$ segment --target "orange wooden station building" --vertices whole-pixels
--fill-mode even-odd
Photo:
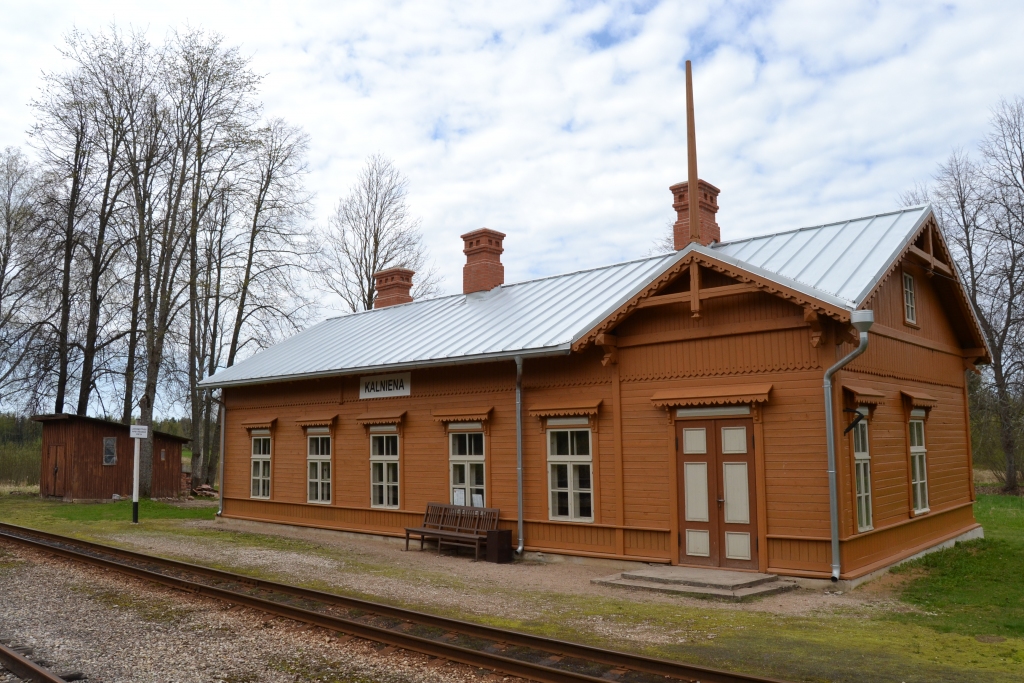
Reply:
[[[755,238],[722,242],[717,219],[719,189],[697,177],[691,75],[687,62],[688,181],[671,187],[676,213],[673,253],[514,284],[504,284],[503,233],[483,228],[464,235],[463,294],[414,301],[410,295],[414,272],[397,267],[377,273],[375,309],[324,321],[207,379],[203,385],[223,388],[221,516],[394,536],[420,524],[428,502],[500,508],[500,526],[512,530],[520,551],[766,572],[806,578],[854,580],[938,545],[982,534],[975,517],[966,373],[991,357],[929,205]]]
[[[418,524],[428,502],[496,507],[523,551],[754,570],[793,576],[854,579],[951,539],[977,535],[965,371],[988,360],[988,351],[930,207],[921,206],[843,222],[735,241],[720,241],[717,188],[699,180],[696,211],[690,212],[688,182],[671,187],[678,216],[673,253],[538,280],[503,284],[503,234],[486,228],[462,236],[467,257],[462,294],[415,301],[409,296],[413,272],[398,268],[378,273],[376,309],[330,319],[213,376],[205,384],[223,388],[225,437],[222,516],[392,536]],[[823,374],[861,343],[850,322],[867,309],[874,312],[865,352],[833,375],[827,418]],[[834,489],[830,496],[828,434],[834,434]]]

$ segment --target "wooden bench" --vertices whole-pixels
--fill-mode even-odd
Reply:
[[[443,544],[467,547],[474,547],[475,557],[479,561],[481,547],[485,545],[487,531],[498,529],[499,509],[474,507],[435,503],[428,503],[421,527],[405,529],[406,535],[406,550],[408,550],[410,537],[417,536],[421,539],[421,551],[427,538],[437,540],[439,555]]]

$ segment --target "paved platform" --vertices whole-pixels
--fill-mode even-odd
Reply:
[[[792,590],[798,587],[796,582],[780,579],[777,575],[716,569],[672,566],[663,566],[632,570],[605,577],[593,579],[591,583],[634,590],[641,590],[714,599],[737,601],[762,597]]]

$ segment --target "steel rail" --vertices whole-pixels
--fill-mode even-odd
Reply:
[[[31,660],[0,642],[0,664],[9,671],[23,680],[33,683],[66,683],[65,679],[58,677],[48,669]]]
[[[435,627],[451,633],[489,640],[496,644],[521,646],[559,657],[571,657],[620,669],[703,683],[786,683],[778,679],[736,673],[612,650],[487,626],[276,582],[104,545],[0,522],[0,537],[31,546],[71,559],[86,562],[186,591],[196,593],[390,645],[478,667],[491,669],[533,680],[555,683],[587,681],[608,683],[609,678],[600,678],[446,643],[333,615],[329,615],[129,565],[64,548],[26,536],[85,549],[134,561],[239,584],[255,589],[288,595],[319,603],[401,620],[412,624]]]

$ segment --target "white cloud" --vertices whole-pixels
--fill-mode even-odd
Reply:
[[[1014,76],[1024,68],[1024,15],[1014,3],[836,2],[725,3],[721,2],[605,3],[363,2],[215,3],[207,1],[144,5],[109,2],[4,3],[0,39],[0,145],[23,145],[41,72],[61,65],[56,47],[71,26],[98,31],[112,21],[147,28],[154,41],[185,22],[219,32],[253,56],[253,68],[264,74],[263,95],[267,110],[305,128],[312,135],[310,187],[318,193],[317,215],[323,220],[368,154],[379,151],[393,158],[411,179],[411,202],[451,292],[460,288],[462,256],[458,235],[484,225],[508,233],[504,258],[508,282],[642,256],[673,217],[668,186],[685,178],[685,131],[682,59],[694,57],[701,176],[722,189],[720,221],[725,239],[892,209],[899,192],[926,178],[954,145],[973,145],[984,131],[990,109],[1000,97],[1024,94]]]

